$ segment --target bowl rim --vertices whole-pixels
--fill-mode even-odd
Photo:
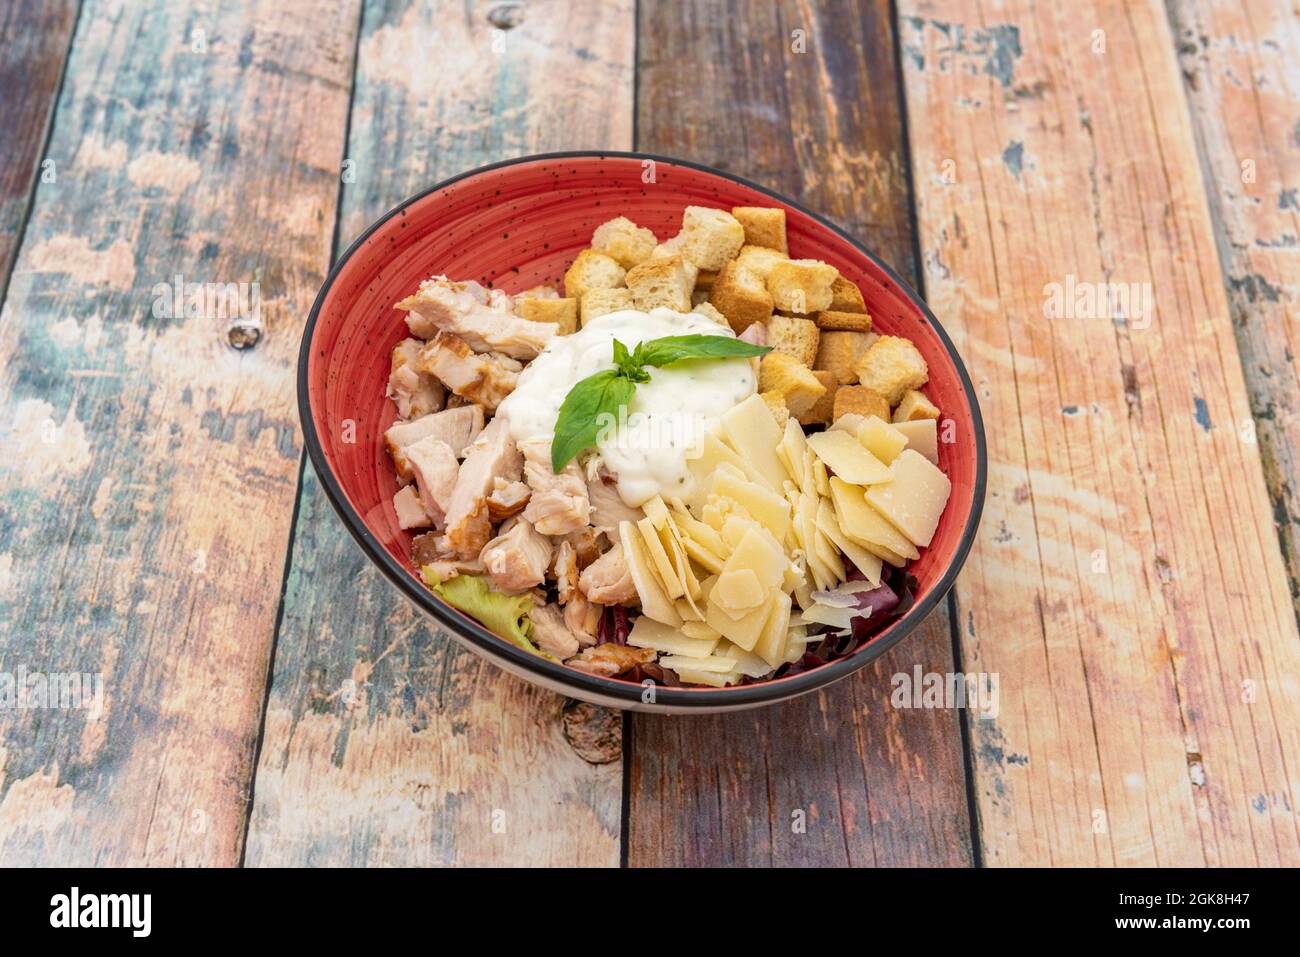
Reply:
[[[609,150],[576,150],[531,154],[495,162],[456,174],[404,199],[368,226],[333,263],[316,297],[303,330],[298,359],[297,392],[299,415],[308,456],[326,495],[348,531],[388,580],[430,617],[492,657],[504,657],[526,671],[590,695],[614,698],[632,707],[643,703],[644,684],[592,675],[525,651],[444,603],[393,558],[349,502],[326,457],[312,416],[308,374],[315,328],[324,301],[349,260],[373,234],[408,207],[456,183],[480,174],[522,164],[581,158],[647,160],[691,169],[747,187],[801,213],[850,244],[886,275],[932,326],[955,368],[971,409],[976,459],[976,469],[971,510],[950,562],[929,593],[896,622],[885,638],[868,642],[853,653],[794,676],[720,689],[655,686],[653,706],[679,709],[728,710],[790,699],[826,686],[869,664],[910,635],[950,591],[972,547],[984,505],[987,480],[987,451],[981,411],[970,375],[947,332],[920,295],[885,262],[837,224],[772,189],[739,176],[692,161],[652,152]]]

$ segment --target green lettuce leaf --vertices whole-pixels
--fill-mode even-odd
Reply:
[[[422,569],[422,578],[432,591],[449,604],[475,619],[501,637],[534,654],[542,654],[530,639],[532,628],[530,616],[533,600],[531,594],[507,595],[492,591],[487,580],[481,575],[459,574],[445,581],[440,581]]]

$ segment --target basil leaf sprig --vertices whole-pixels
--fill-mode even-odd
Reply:
[[[631,352],[617,339],[613,340],[612,349],[615,368],[601,371],[579,381],[572,388],[561,405],[557,418],[551,456],[553,472],[558,473],[579,453],[595,445],[606,415],[616,417],[630,404],[636,384],[650,381],[649,367],[662,367],[689,360],[759,357],[771,351],[770,347],[754,345],[728,336],[684,335],[658,338],[641,342]]]

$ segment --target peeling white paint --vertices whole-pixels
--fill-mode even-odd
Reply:
[[[127,165],[127,175],[132,184],[141,189],[155,187],[175,195],[183,192],[199,180],[201,173],[200,165],[191,158],[179,154],[150,151],[135,158]]]
[[[85,470],[90,467],[93,457],[84,427],[70,407],[60,424],[54,417],[55,410],[50,403],[39,399],[24,399],[17,404],[5,441],[7,453],[2,466],[16,473],[21,484],[36,487]]]

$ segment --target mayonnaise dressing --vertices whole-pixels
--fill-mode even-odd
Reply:
[[[607,469],[615,476],[620,496],[627,505],[637,507],[656,495],[686,497],[694,484],[687,458],[724,413],[756,392],[755,376],[749,359],[736,358],[719,360],[691,360],[664,368],[649,367],[650,381],[638,384],[624,420],[604,433],[596,445]],[[575,383],[600,371],[613,368],[612,341],[617,339],[631,350],[641,341],[668,336],[687,335],[735,336],[731,330],[700,314],[682,314],[660,308],[647,313],[629,309],[598,317],[574,334],[555,338],[521,373],[515,391],[502,402],[496,415],[506,417],[514,440],[552,439],[559,408]]]

